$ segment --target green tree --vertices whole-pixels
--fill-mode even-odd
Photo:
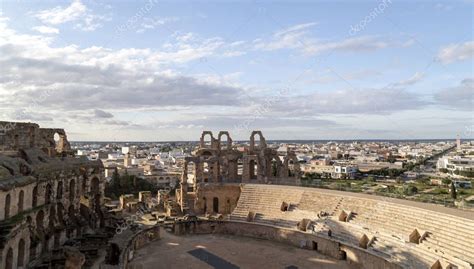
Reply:
[[[442,178],[442,183],[447,186],[453,182],[449,179],[447,178],[443,179]]]

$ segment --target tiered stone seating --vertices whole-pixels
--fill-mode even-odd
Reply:
[[[316,229],[331,229],[333,238],[357,246],[359,240],[363,234],[374,236],[376,239],[367,250],[402,264],[407,268],[424,268],[431,267],[437,260],[452,261],[463,261],[474,265],[474,221],[464,218],[419,207],[396,203],[396,200],[386,200],[375,197],[361,197],[349,193],[329,191],[308,188],[268,185],[245,185],[237,206],[231,215],[231,220],[245,221],[249,212],[256,212],[253,222],[275,226],[296,229],[296,224],[304,218],[313,220],[316,224]],[[415,230],[429,234],[418,244],[408,242],[409,236]],[[354,213],[348,222],[339,221],[338,216],[342,210]],[[281,211],[282,201],[291,204],[289,211]],[[318,218],[318,212],[327,212],[330,216]]]
[[[469,262],[474,264],[474,253],[471,249],[474,244],[474,225],[466,220],[454,216],[448,215],[413,207],[384,202],[380,202],[372,211],[363,211],[352,222],[364,226],[369,227],[373,230],[382,230],[387,233],[398,236],[402,239],[407,240],[408,236],[415,228],[429,232],[429,236],[418,245],[417,248],[423,248],[443,257],[455,257]]]
[[[320,193],[316,193],[311,191],[304,191],[300,201],[297,207],[300,210],[304,210],[313,212],[317,212],[324,211],[329,212],[333,210],[336,206],[341,197],[333,195],[328,195]]]
[[[231,214],[231,220],[236,220],[245,221],[249,212],[255,212],[256,214],[254,221],[260,223],[264,224],[291,228],[295,227],[298,221],[288,216],[290,212],[281,210],[282,203],[285,202],[291,205],[299,203],[303,191],[286,186],[279,186],[271,187],[267,185],[245,185],[238,202],[237,206]]]

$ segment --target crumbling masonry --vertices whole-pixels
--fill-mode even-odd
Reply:
[[[202,196],[212,184],[229,183],[249,183],[272,184],[300,185],[301,171],[295,153],[290,151],[281,159],[276,150],[268,147],[261,131],[252,131],[250,138],[250,145],[242,151],[235,149],[232,144],[232,139],[227,131],[220,131],[216,139],[210,131],[204,131],[201,136],[199,149],[195,153],[193,157],[186,157],[180,187],[177,191],[177,201],[183,212],[191,212],[230,213],[235,206],[239,195],[231,195],[238,192],[228,190],[229,195],[224,200],[217,197],[206,197]],[[220,187],[222,193],[223,188],[236,188],[230,185]],[[190,184],[190,175],[194,175],[192,182]],[[207,137],[210,142],[205,142]]]
[[[30,268],[41,267],[43,258],[54,251],[62,249],[62,245],[68,240],[79,236],[87,231],[103,225],[103,218],[101,207],[103,201],[104,179],[102,175],[103,168],[100,162],[77,158],[73,156],[65,131],[61,129],[49,129],[39,128],[38,124],[28,123],[0,122],[0,268],[10,269],[17,268]],[[75,256],[65,251],[63,256],[65,260],[56,262],[70,266],[80,268],[85,258],[68,259]],[[56,142],[54,138],[55,133],[59,138]]]

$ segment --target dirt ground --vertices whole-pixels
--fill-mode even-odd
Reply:
[[[130,268],[136,269],[159,268],[182,268],[205,269],[212,268],[227,269],[248,268],[253,269],[270,268],[293,269],[313,268],[336,269],[343,269],[350,268],[348,264],[344,261],[339,261],[325,256],[315,251],[301,249],[275,242],[244,237],[240,237],[224,235],[203,235],[175,236],[163,231],[163,238],[150,244],[139,250],[135,254],[134,260],[130,264]]]

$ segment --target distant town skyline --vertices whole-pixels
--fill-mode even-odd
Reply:
[[[66,129],[70,141],[194,141],[203,130],[228,130],[234,140],[247,140],[252,130],[262,130],[268,140],[436,139],[474,138],[474,54],[472,1],[402,1],[388,0],[332,3],[324,1],[314,3],[282,1],[277,3],[242,1],[231,3],[208,2],[134,1],[77,1],[2,1],[0,17],[0,120],[37,122],[44,127],[57,127]]]

